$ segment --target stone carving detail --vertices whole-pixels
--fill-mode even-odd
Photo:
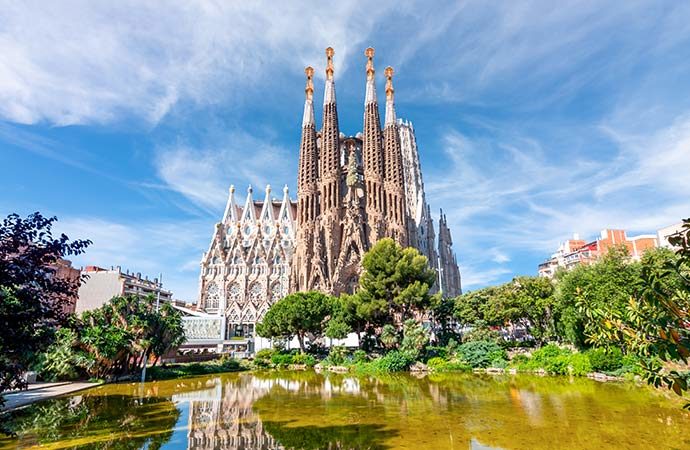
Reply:
[[[185,317],[183,320],[183,326],[187,340],[212,340],[222,338],[222,319],[219,317]]]
[[[203,292],[202,310],[215,314],[224,314],[228,324],[253,324],[262,318],[268,304],[272,303],[277,291],[284,295],[288,290],[288,275],[294,249],[296,203],[289,198],[287,187],[283,191],[283,201],[272,200],[269,185],[263,202],[253,200],[251,187],[243,208],[235,203],[234,188],[231,188],[225,212],[212,237],[209,250],[203,255],[201,272]],[[223,285],[225,289],[225,311],[216,311],[221,305]]]

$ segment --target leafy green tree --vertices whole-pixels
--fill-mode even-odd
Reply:
[[[390,238],[380,239],[363,257],[363,271],[360,281],[360,286],[357,296],[360,301],[356,311],[360,317],[366,318],[369,323],[374,325],[393,324],[396,314],[403,320],[411,318],[415,312],[427,311],[431,303],[430,288],[435,281],[435,272],[429,268],[427,258],[413,248],[402,248]]]
[[[627,250],[623,247],[614,247],[596,263],[591,265],[581,265],[568,272],[563,273],[557,283],[556,296],[557,305],[554,309],[554,318],[558,334],[568,342],[575,345],[579,348],[585,348],[589,346],[585,333],[585,328],[588,324],[589,318],[583,314],[583,308],[593,310],[604,308],[621,313],[637,290],[640,281],[641,267],[639,263],[631,262]]]
[[[500,295],[503,286],[491,286],[474,291],[465,293],[456,298],[455,305],[454,316],[460,325],[465,326],[471,326],[480,320],[487,326],[500,326],[504,324],[505,318],[501,310],[502,298]]]
[[[544,277],[537,277],[523,276],[514,278],[511,283],[506,284],[501,293],[507,306],[503,309],[504,319],[512,323],[523,325],[539,345],[555,337],[555,325],[553,321],[553,309],[555,305],[554,286],[552,280]]]
[[[584,298],[580,298],[578,306],[587,319],[585,332],[590,342],[600,346],[621,345],[627,351],[637,356],[648,382],[656,387],[665,386],[681,396],[688,388],[686,377],[677,371],[669,370],[666,363],[673,361],[687,363],[690,356],[690,329],[688,325],[690,318],[690,219],[685,219],[682,231],[668,240],[679,248],[675,256],[663,251],[652,252],[643,258],[640,276],[641,282],[635,295],[631,295],[622,308],[612,304],[593,305]],[[684,406],[690,408],[690,402]]]
[[[446,345],[451,338],[456,338],[457,336],[454,327],[455,320],[454,315],[456,302],[454,298],[443,297],[442,295],[438,294],[432,297],[431,308],[435,337],[439,345]]]
[[[271,306],[261,322],[257,324],[257,335],[268,338],[286,338],[297,337],[301,352],[305,351],[305,338],[308,334],[319,336],[323,334],[326,320],[332,313],[333,298],[319,292],[313,291],[309,292],[298,292],[288,295]]]
[[[15,214],[7,216],[0,225],[0,392],[10,389],[26,387],[22,375],[36,359],[37,355],[51,344],[56,328],[66,322],[64,307],[67,301],[77,295],[79,281],[55,277],[55,264],[63,257],[82,254],[91,242],[87,240],[70,241],[66,235],[53,236],[52,227],[56,221],[56,217],[46,218],[37,212],[24,219]],[[0,395],[0,406],[4,403]]]
[[[157,312],[152,296],[141,298],[136,296],[114,297],[100,308],[84,312],[74,326],[78,337],[74,343],[73,353],[77,356],[74,363],[82,361],[82,367],[89,375],[100,378],[129,374],[140,371],[150,356],[154,357],[154,365],[162,355],[183,343],[185,338],[180,313],[169,304],[163,302]],[[56,359],[55,355],[48,355],[49,358]],[[81,357],[86,354],[88,358]],[[61,351],[59,346],[56,351]]]

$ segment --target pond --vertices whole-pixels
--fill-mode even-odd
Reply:
[[[16,438],[0,438],[0,449],[39,447],[49,449],[73,448],[162,449],[270,449],[280,448],[333,449],[573,449],[657,449],[690,448],[690,417],[677,402],[631,384],[599,383],[591,380],[554,377],[447,374],[416,377],[405,374],[373,377],[307,372],[240,373],[208,376],[158,382],[106,385],[70,396],[33,405],[14,414],[9,420],[18,433]]]

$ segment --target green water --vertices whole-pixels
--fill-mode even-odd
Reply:
[[[306,372],[246,373],[219,375],[141,384],[106,385],[63,398],[36,404],[7,419],[18,432],[18,437],[0,439],[0,449],[39,447],[49,449],[69,448],[148,449],[272,449],[276,448],[341,449],[357,448],[446,449],[653,449],[690,448],[690,416],[681,410],[678,403],[645,389],[626,384],[604,384],[585,379],[546,377],[457,374],[435,375],[417,378],[409,375],[382,376],[376,378]]]

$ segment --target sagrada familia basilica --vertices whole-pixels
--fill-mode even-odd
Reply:
[[[235,201],[235,187],[231,187],[222,221],[216,225],[209,249],[202,256],[198,310],[184,321],[189,341],[219,346],[218,351],[254,351],[264,346],[254,332],[254,327],[272,304],[290,292],[316,290],[335,295],[354,292],[357,288],[363,254],[379,239],[389,236],[401,245],[416,247],[438,273],[437,285],[432,288],[446,296],[455,296],[461,293],[461,280],[445,215],[441,211],[437,235],[425,196],[417,145],[412,124],[396,117],[392,67],[385,68],[385,115],[382,129],[375,81],[374,48],[366,49],[366,80],[363,131],[349,137],[340,131],[337,108],[332,48],[328,48],[321,128],[317,130],[314,108],[313,68],[307,67],[304,109],[297,181],[297,201],[290,198],[287,186],[283,187],[282,200],[273,199],[271,187],[267,185],[263,201],[255,200],[250,186],[243,207]]]

